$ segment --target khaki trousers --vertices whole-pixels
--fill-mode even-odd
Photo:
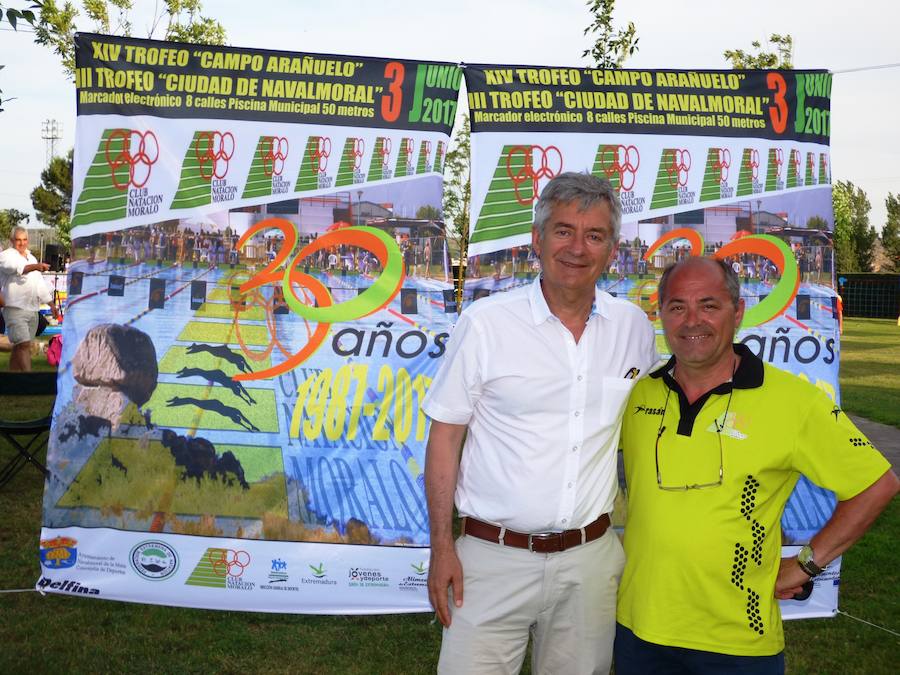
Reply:
[[[529,635],[534,636],[532,667],[534,673],[560,675],[609,672],[615,631],[616,594],[625,560],[624,550],[611,527],[600,539],[559,553],[541,554],[488,542],[464,534],[456,541],[456,549],[463,568],[464,582],[463,607],[456,608],[450,594],[451,626],[444,629],[438,672],[442,674],[518,673],[524,661]]]

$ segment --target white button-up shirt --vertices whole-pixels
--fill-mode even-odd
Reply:
[[[35,270],[23,275],[24,266],[38,262],[29,251],[25,257],[14,248],[10,247],[0,253],[0,293],[3,297],[6,306],[24,310],[37,312],[41,303],[49,303],[52,298],[52,292],[39,271]]]
[[[479,300],[465,310],[452,334],[444,361],[423,403],[423,412],[436,421],[470,426],[461,457],[455,500],[459,513],[529,534],[583,527],[612,509],[617,489],[616,460],[622,413],[636,377],[645,375],[658,358],[654,330],[640,307],[598,290],[584,333],[577,343],[569,330],[550,312],[538,278],[532,285]]]

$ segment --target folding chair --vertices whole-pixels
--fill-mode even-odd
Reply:
[[[16,453],[0,470],[0,487],[4,487],[26,463],[30,463],[48,477],[50,472],[35,456],[44,444],[51,425],[51,414],[41,418],[23,421],[0,419],[0,436],[8,441]],[[0,372],[0,393],[3,397],[12,396],[29,396],[56,395],[57,372]]]

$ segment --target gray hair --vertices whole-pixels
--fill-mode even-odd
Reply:
[[[553,206],[560,204],[578,203],[580,211],[585,211],[604,201],[608,204],[613,235],[613,243],[618,241],[621,224],[621,208],[618,195],[608,180],[585,173],[565,172],[551,179],[543,189],[535,210],[534,225],[542,238],[544,234],[544,227],[551,215]]]
[[[734,307],[738,309],[740,298],[740,280],[730,265],[720,259],[705,257],[701,258],[690,256],[678,261],[670,264],[665,268],[659,281],[657,290],[659,308],[663,307],[667,291],[667,287],[672,273],[679,268],[688,264],[698,264],[691,261],[708,260],[720,269],[724,276],[725,285]]]
[[[21,232],[28,236],[28,232],[27,228],[20,226],[16,226],[11,230],[10,235],[10,242],[14,243],[17,235]]]

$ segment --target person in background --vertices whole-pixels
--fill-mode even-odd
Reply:
[[[0,253],[0,295],[3,299],[2,313],[6,326],[6,334],[12,346],[9,365],[11,371],[31,371],[31,343],[36,335],[38,324],[38,313],[41,303],[52,303],[52,291],[43,278],[42,273],[49,270],[49,265],[37,261],[28,249],[28,233],[25,228],[17,227],[11,231],[10,240],[13,246]]]

